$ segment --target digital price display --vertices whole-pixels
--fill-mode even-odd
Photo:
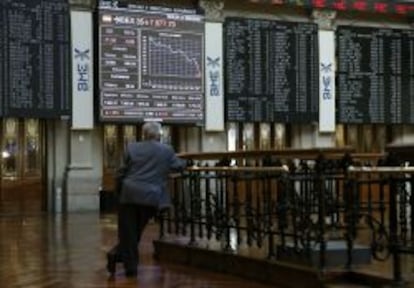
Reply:
[[[308,123],[318,120],[319,90],[318,49],[318,41],[317,26],[312,23],[299,23],[240,18],[227,18],[225,24],[225,87],[227,120],[242,122],[259,122]]]
[[[100,98],[100,116],[102,120],[114,121],[141,121],[154,120],[173,123],[202,123],[204,118],[204,63],[204,23],[202,17],[196,14],[164,13],[130,8],[106,7],[101,6],[99,12],[99,76]]]
[[[338,56],[337,79],[337,100],[338,122],[343,123],[413,124],[414,122],[414,75],[414,32],[409,30],[365,27],[339,26],[337,30],[337,52]]]
[[[390,0],[386,1],[366,0],[248,0],[249,2],[254,3],[272,4],[281,5],[285,5],[302,6],[308,8],[318,8],[331,9],[339,11],[355,11],[375,13],[398,14],[404,15],[405,14],[409,14],[414,12],[414,2],[407,0]]]
[[[69,3],[64,0],[2,0],[0,4],[0,116],[9,117],[22,117],[51,118],[70,117],[71,113],[70,80],[70,22]]]

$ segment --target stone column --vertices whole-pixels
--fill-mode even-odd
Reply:
[[[69,150],[69,164],[66,170],[65,208],[68,212],[81,211],[97,211],[99,208],[99,192],[102,181],[102,135],[100,129],[95,128],[89,129],[71,129],[70,133]],[[93,11],[95,4],[95,0],[70,0],[71,11]],[[93,67],[90,67],[90,71],[93,71]],[[90,77],[94,78],[91,73]],[[92,113],[95,111],[89,111]]]
[[[336,11],[330,10],[324,10],[314,9],[312,12],[312,18],[314,22],[318,25],[320,31],[331,31],[335,30],[334,21],[336,17]],[[321,133],[319,130],[319,125],[312,125],[313,135],[313,147],[335,147],[336,137],[335,132],[327,132]],[[332,68],[335,69],[335,67]]]
[[[47,211],[58,213],[63,212],[66,201],[64,198],[65,192],[65,181],[66,183],[65,174],[66,168],[69,162],[69,139],[70,135],[68,121],[62,120],[49,120],[46,125],[47,137],[46,141],[47,145],[46,154],[47,152],[47,180],[48,194],[47,205],[48,203]]]
[[[226,140],[226,131],[216,132],[206,132],[203,128],[202,133],[202,152],[221,151],[227,151]],[[224,20],[223,10],[224,6],[224,1],[220,0],[200,0],[199,3],[200,8],[204,10],[205,14],[205,21],[208,22],[222,23]]]
[[[97,211],[99,208],[99,192],[102,181],[102,153],[102,139],[100,129],[92,130],[71,130],[70,137],[70,157],[66,175],[66,208],[68,212],[81,211]]]

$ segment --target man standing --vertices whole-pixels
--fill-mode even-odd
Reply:
[[[149,220],[159,211],[166,209],[171,205],[171,200],[167,190],[169,172],[179,171],[185,168],[186,162],[176,156],[174,151],[170,146],[160,143],[162,130],[160,124],[156,122],[147,122],[142,126],[143,140],[140,142],[132,143],[128,145],[124,158],[124,162],[122,166],[119,170],[117,182],[120,183],[118,232],[119,244],[115,251],[117,252],[108,252],[108,270],[112,275],[115,271],[115,266],[117,258],[123,261],[126,276],[133,277],[137,275],[137,269],[139,257],[138,250],[139,242],[144,229]]]

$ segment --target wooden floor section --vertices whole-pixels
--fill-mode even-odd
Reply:
[[[236,277],[213,273],[185,267],[157,263],[152,257],[153,251],[152,241],[157,235],[157,224],[150,224],[144,234],[140,249],[140,265],[137,278],[129,279],[124,276],[122,266],[120,266],[114,279],[109,278],[105,268],[106,263],[105,252],[114,244],[116,237],[116,227],[114,215],[84,214],[71,214],[67,216],[60,214],[55,216],[47,215],[32,215],[28,216],[14,215],[0,215],[0,287],[5,288],[13,287],[36,288],[41,287],[78,288],[110,287],[173,288],[258,288],[275,287],[247,281]]]
[[[189,267],[160,263],[153,259],[153,249],[152,240],[156,239],[158,232],[158,225],[152,222],[145,231],[140,247],[140,265],[137,278],[125,278],[121,264],[114,278],[110,278],[106,270],[106,259],[105,254],[116,241],[116,220],[115,215],[85,214],[31,215],[25,216],[0,214],[0,288],[41,288],[45,287],[67,288],[129,287],[155,288],[282,288],[258,283],[228,275],[210,272]],[[404,278],[409,281],[405,287],[414,287],[414,262],[412,257],[403,257],[403,270]],[[390,261],[367,267],[367,273],[384,275],[391,272]],[[325,287],[371,287],[354,285],[347,283],[339,283]]]

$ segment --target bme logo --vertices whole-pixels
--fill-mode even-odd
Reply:
[[[84,51],[83,52],[76,48],[74,49],[75,53],[75,59],[80,59],[80,61],[88,60],[90,59],[89,54],[90,50],[88,49]]]
[[[332,68],[332,63],[321,63],[321,72],[323,73],[322,78],[323,89],[322,94],[322,99],[325,100],[331,100],[332,98],[332,83],[331,79],[332,75],[331,76]]]
[[[332,63],[327,64],[323,63],[321,63],[321,71],[325,73],[331,72],[332,70]]]
[[[220,57],[218,57],[214,59],[210,58],[212,57],[207,57],[207,66],[209,66],[213,68],[218,68],[220,64]]]
[[[209,67],[208,79],[209,83],[209,92],[210,96],[220,96],[220,68],[220,57],[217,57],[213,59],[212,57],[207,56],[207,67]]]
[[[75,58],[77,65],[77,90],[80,91],[88,91],[89,89],[89,75],[90,71],[89,66],[90,55],[89,54],[90,50],[88,49],[82,51],[76,48],[74,50],[75,54],[74,58]]]

